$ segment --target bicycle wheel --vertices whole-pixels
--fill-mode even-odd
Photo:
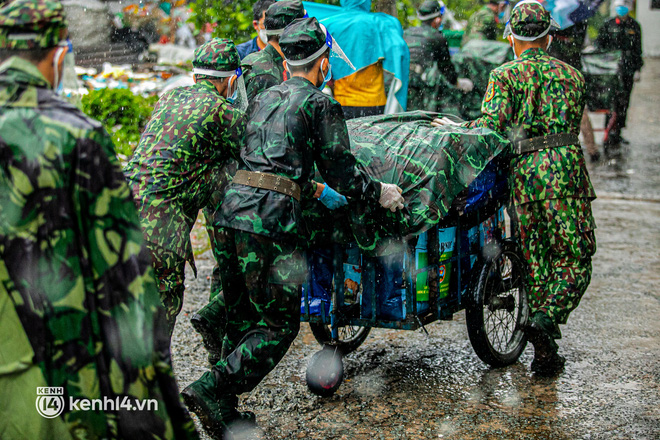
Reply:
[[[491,243],[483,250],[487,257],[473,269],[475,276],[471,291],[467,299],[466,318],[469,337],[474,350],[481,360],[493,367],[505,366],[516,362],[527,344],[522,329],[528,318],[527,292],[525,284],[525,265],[514,242],[506,241],[500,244]]]
[[[332,339],[330,326],[325,324],[315,323],[310,323],[310,328],[317,341],[323,346],[330,346],[337,347],[345,355],[354,351],[365,341],[371,329],[370,327],[346,326],[338,327],[338,334],[339,338],[335,340]]]

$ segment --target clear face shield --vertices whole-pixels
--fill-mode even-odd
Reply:
[[[293,66],[301,66],[309,64],[325,53],[329,48],[330,52],[330,62],[333,63],[333,60],[340,60],[346,63],[353,71],[357,70],[336,41],[328,31],[322,23],[321,26],[326,38],[325,43],[318,51],[306,58],[301,60],[287,60],[287,64]]]
[[[222,71],[200,68],[193,68],[193,74],[209,76],[220,78],[229,78],[227,86],[227,94],[226,98],[234,107],[244,111],[248,108],[248,103],[246,89],[242,70],[239,66],[235,71]]]

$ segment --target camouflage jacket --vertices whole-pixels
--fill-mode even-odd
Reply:
[[[0,400],[13,409],[0,418],[2,438],[104,439],[125,438],[196,438],[193,425],[179,399],[170,364],[168,335],[162,308],[130,190],[123,177],[110,137],[99,123],[86,117],[79,110],[56,97],[39,71],[29,62],[13,57],[0,66]],[[70,399],[116,399],[130,406],[137,400],[156,399],[148,411],[125,411],[126,407],[88,411],[70,404]],[[62,401],[50,407],[54,410],[64,408],[61,416],[46,420],[36,411],[37,387],[62,387]]]
[[[498,26],[494,13],[486,4],[484,6],[469,17],[461,43],[461,47],[469,41],[474,39],[487,40],[497,40]]]
[[[283,58],[274,46],[268,44],[263,50],[249,55],[242,61],[243,67],[245,70],[245,78],[248,101],[251,103],[258,94],[271,87],[282,83],[285,79],[286,72],[283,65]]]
[[[203,80],[194,85],[174,89],[163,96],[157,104],[132,158],[125,168],[125,174],[133,186],[133,191],[147,241],[167,249],[192,262],[192,249],[189,235],[200,209],[208,206],[215,188],[215,180],[229,158],[237,158],[244,141],[246,118],[242,112],[230,106],[209,81]]]
[[[482,117],[465,125],[469,127],[485,127],[490,128],[514,141],[550,134],[568,133],[579,135],[580,123],[585,103],[584,96],[585,83],[581,73],[569,65],[550,56],[541,49],[528,49],[516,60],[504,64],[491,72],[489,84],[482,105]],[[547,199],[571,197],[596,198],[588,174],[580,144],[532,152],[514,157],[512,161],[512,177],[513,201],[518,204]]]
[[[302,188],[302,203],[298,203],[294,198],[274,191],[234,184],[230,185],[222,205],[219,221],[220,225],[267,236],[277,240],[296,238],[307,239],[308,231],[302,215],[305,203],[320,203],[311,198],[315,164],[323,178],[333,188],[344,195],[357,199],[379,199],[380,185],[370,179],[356,167],[356,159],[351,153],[347,129],[340,104],[323,93],[306,79],[296,77],[269,89],[257,97],[251,107],[249,124],[246,133],[246,146],[241,152],[241,162],[239,169],[271,173],[291,179]]]
[[[451,61],[450,57],[448,44],[443,34],[439,31],[428,25],[423,25],[418,27],[409,28],[404,31],[404,39],[408,45],[410,52],[410,64],[411,62],[410,76],[421,76],[424,71],[436,65],[439,71],[449,83],[456,84],[457,76],[455,69]]]
[[[631,17],[624,19],[616,17],[605,22],[599,31],[595,45],[600,48],[606,50],[618,50],[622,51],[621,68],[622,75],[632,76],[635,72],[643,67],[641,33],[641,29],[639,23]]]

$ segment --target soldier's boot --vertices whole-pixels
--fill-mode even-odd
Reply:
[[[530,321],[530,323],[525,327],[524,332],[527,338],[534,346],[534,358],[531,365],[531,370],[538,375],[547,376],[552,376],[558,373],[563,369],[565,362],[565,358],[558,354],[558,347],[552,335],[554,325],[546,315],[537,313]]]
[[[211,371],[206,371],[202,377],[185,388],[181,393],[184,401],[189,410],[195,413],[199,418],[205,430],[215,439],[222,440],[229,434],[233,432],[250,430],[256,428],[255,415],[251,412],[241,412],[237,411],[238,397],[234,394],[225,394],[226,387],[216,381],[215,374]]]
[[[202,338],[203,342],[208,354],[208,360],[211,365],[216,365],[221,358],[222,344],[223,337],[222,332],[225,326],[226,320],[226,312],[224,306],[219,302],[215,300],[211,300],[210,302],[191,317],[191,325]]]

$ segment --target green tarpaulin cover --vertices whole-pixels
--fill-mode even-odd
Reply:
[[[404,210],[393,213],[380,207],[379,203],[362,201],[352,202],[348,206],[332,212],[323,207],[320,203],[313,205],[309,224],[315,240],[340,242],[357,241],[362,250],[369,253],[382,255],[390,237],[410,236],[420,234],[439,222],[448,212],[455,197],[473,181],[493,159],[508,148],[509,142],[497,133],[485,128],[467,129],[454,126],[445,128],[431,127],[430,122],[439,114],[418,111],[398,114],[355,119],[348,122],[352,151],[364,171],[375,180],[397,184],[402,190],[407,203]]]

